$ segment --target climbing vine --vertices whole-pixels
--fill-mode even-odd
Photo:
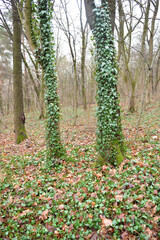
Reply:
[[[123,160],[124,147],[123,146],[123,137],[121,123],[120,113],[120,109],[118,97],[117,84],[117,75],[116,56],[113,39],[108,8],[107,2],[101,6],[95,9],[95,26],[93,32],[96,44],[96,62],[97,66],[96,73],[96,80],[98,84],[97,97],[97,106],[98,104],[97,113],[97,145],[97,149],[100,155],[100,159],[104,165],[107,161],[114,165],[119,165]]]
[[[57,79],[55,67],[55,58],[53,48],[54,50],[53,36],[51,27],[51,23],[52,13],[50,5],[50,0],[38,0],[38,13],[40,32],[40,52],[37,48],[37,54],[40,54],[40,59],[42,67],[44,72],[45,88],[45,99],[47,119],[46,130],[47,149],[48,159],[54,162],[58,160],[63,156],[65,151],[61,142],[60,136],[59,123],[60,112],[59,101],[59,97],[57,91]]]

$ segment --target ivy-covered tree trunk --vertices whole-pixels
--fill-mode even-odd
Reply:
[[[59,114],[60,110],[59,105],[59,99],[57,91],[57,78],[55,70],[55,60],[53,48],[53,39],[51,29],[51,21],[52,13],[50,9],[50,0],[38,0],[38,13],[40,21],[40,30],[41,38],[40,36],[41,46],[41,50],[40,57],[44,73],[45,89],[45,101],[46,105],[47,125],[46,129],[47,133],[46,137],[47,143],[47,147],[48,159],[53,161],[54,163],[61,158],[64,154],[64,149],[61,143],[60,135],[59,122]]]
[[[23,107],[23,100],[22,81],[22,68],[21,49],[21,23],[19,17],[19,16],[16,5],[14,0],[11,0],[12,4],[13,24],[13,82],[14,102],[14,127],[16,143],[18,144],[22,142],[25,138],[27,138],[25,126],[25,117]]]
[[[100,156],[100,160],[103,165],[109,162],[117,167],[123,160],[124,147],[123,144],[123,137],[121,123],[119,102],[118,98],[117,83],[117,69],[115,55],[115,50],[114,46],[112,30],[108,8],[107,2],[100,7],[94,10],[94,23],[92,18],[90,21],[93,28],[93,34],[95,38],[96,46],[96,54],[97,68],[96,79],[98,84],[97,97],[97,106],[98,104],[97,113],[97,118],[98,122],[97,131],[97,148],[99,152]]]
[[[44,72],[42,68],[41,86],[40,93],[40,114],[39,119],[45,119],[45,111],[44,96],[45,89],[44,78]]]

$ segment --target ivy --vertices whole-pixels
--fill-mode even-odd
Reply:
[[[47,151],[47,159],[52,161],[54,163],[58,161],[65,153],[60,137],[59,122],[60,114],[59,97],[57,91],[57,77],[55,67],[55,58],[53,48],[54,50],[54,41],[51,27],[52,11],[50,7],[50,0],[38,0],[38,6],[37,4],[38,12],[39,23],[40,33],[40,37],[41,51],[37,50],[38,54],[40,51],[40,56],[39,56],[44,73],[45,87],[45,99],[47,119],[46,124],[46,129]]]
[[[97,106],[98,104],[97,113],[97,149],[100,155],[100,161],[105,165],[107,161],[114,165],[119,165],[123,160],[124,147],[122,130],[120,114],[120,109],[118,97],[117,84],[117,74],[116,55],[113,38],[108,8],[108,4],[104,3],[102,6],[95,9],[95,26],[93,32],[96,44],[96,53],[95,55],[97,67],[96,72],[96,80],[98,85],[97,96]]]

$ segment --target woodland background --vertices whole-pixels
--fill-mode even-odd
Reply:
[[[98,154],[96,150],[96,98],[97,84],[95,80],[95,75],[94,40],[86,18],[84,5],[94,1],[70,0],[57,0],[52,2],[51,6],[54,10],[53,15],[54,49],[61,108],[60,128],[62,140],[65,145],[67,156],[60,164],[50,166],[46,159],[45,120],[46,114],[44,99],[45,88],[43,71],[34,52],[34,45],[30,36],[29,25],[25,25],[29,15],[24,6],[30,1],[20,1],[19,13],[22,26],[21,45],[22,64],[23,96],[21,100],[24,106],[25,122],[27,138],[19,144],[15,144],[14,121],[14,106],[15,96],[13,92],[13,28],[11,4],[18,1],[0,0],[0,8],[0,107],[0,239],[20,239],[24,240],[31,239],[102,239],[142,240],[146,239],[155,240],[160,239],[160,176],[159,172],[160,166],[160,110],[160,98],[159,94],[160,86],[160,33],[159,0],[124,0],[108,1],[112,10],[116,10],[116,15],[112,15],[111,22],[114,29],[114,40],[118,65],[118,87],[121,109],[121,115],[126,153],[123,161],[118,168],[109,163],[97,165]]]

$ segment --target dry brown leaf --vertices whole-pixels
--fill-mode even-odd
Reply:
[[[158,195],[158,191],[156,190],[154,190],[154,195]]]
[[[53,232],[57,229],[55,228],[47,222],[45,225],[45,226],[49,232]]]
[[[121,219],[125,218],[125,214],[123,213],[122,213],[116,218]]]
[[[59,205],[58,209],[59,207],[59,210],[64,210],[65,209],[65,205],[64,204],[60,204],[62,205]]]
[[[0,216],[0,223],[4,223],[5,221],[5,219],[4,218]]]
[[[119,194],[121,195],[116,195],[115,198],[116,200],[121,201],[123,200],[123,194]]]
[[[68,231],[69,233],[74,229],[73,224],[72,224],[68,227]]]
[[[13,199],[12,196],[9,196],[8,200],[8,204],[12,204],[13,203]]]
[[[129,236],[128,231],[127,233],[126,231],[121,234],[121,239],[124,240],[128,240],[129,238]]]
[[[115,170],[117,169],[110,169],[109,174],[111,175],[115,175],[117,171]]]
[[[65,223],[62,227],[62,230],[65,231],[69,228]]]
[[[123,169],[123,165],[124,167],[125,163],[121,163],[119,167],[119,171],[120,173]]]
[[[99,240],[100,239],[97,233],[93,233],[95,234],[91,234],[93,235],[89,238],[87,239],[94,240]]]
[[[152,231],[148,228],[146,228],[145,233],[147,233],[147,234],[150,238],[152,235]]]
[[[153,218],[153,221],[158,222],[160,218],[160,216],[157,216]]]
[[[55,235],[59,235],[59,231],[55,230],[54,233]]]
[[[150,209],[156,206],[155,205],[150,199],[147,203],[146,201],[145,208],[147,208],[149,210]]]
[[[111,219],[107,219],[105,216],[101,215],[100,214],[100,218],[102,221],[102,225],[104,225],[106,227],[112,226],[112,220]]]
[[[90,214],[88,214],[88,217],[91,219],[94,217]]]
[[[92,198],[97,198],[97,193],[96,192],[92,192],[91,195]]]
[[[1,169],[1,166],[0,169],[0,181],[3,182],[4,181],[3,176]]]
[[[108,167],[109,166],[104,165],[103,167],[102,165],[102,172],[106,172],[106,171]]]
[[[39,219],[43,221],[47,219],[48,217],[49,210],[47,209],[46,211],[45,209],[39,217]]]
[[[23,211],[22,212],[20,215],[21,216],[23,216],[32,211],[29,209]]]

